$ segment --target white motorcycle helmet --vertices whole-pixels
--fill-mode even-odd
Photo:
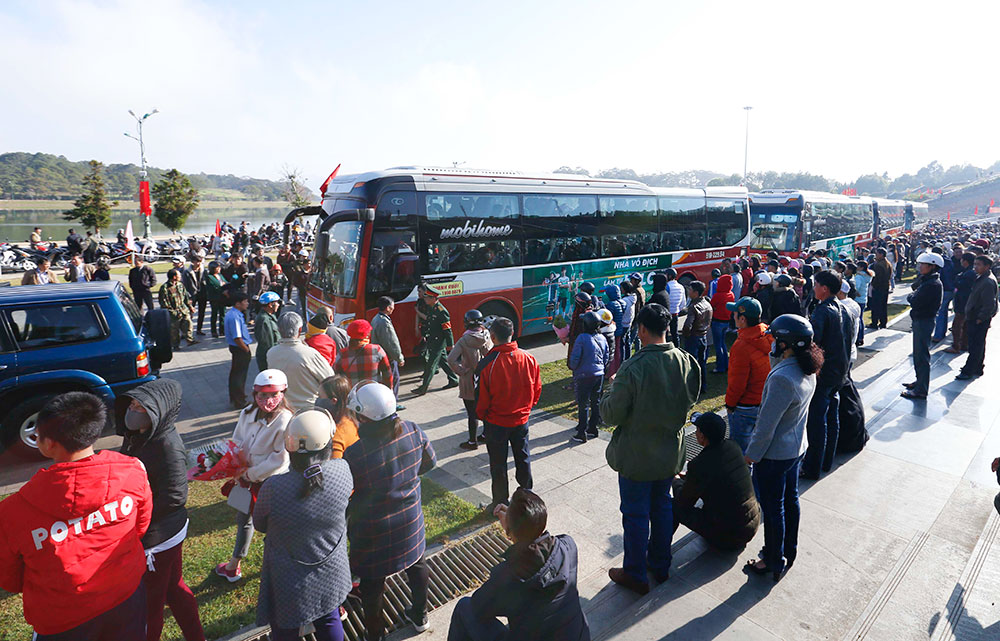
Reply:
[[[944,265],[944,261],[941,255],[931,252],[925,252],[918,257],[916,262],[919,264],[922,263],[934,265],[939,269],[943,269]]]
[[[255,377],[253,387],[254,391],[269,392],[283,391],[287,389],[288,385],[285,373],[277,369],[267,369],[262,371]]]
[[[331,443],[335,429],[335,423],[328,411],[321,408],[311,408],[297,412],[289,422],[286,428],[285,443],[285,449],[290,453],[307,453],[321,451]]]
[[[347,407],[360,416],[364,417],[373,422],[380,421],[395,414],[397,403],[394,395],[391,389],[381,384],[369,380],[358,383],[349,393],[347,401]]]

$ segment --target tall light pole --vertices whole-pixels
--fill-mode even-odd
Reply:
[[[746,186],[747,174],[748,145],[749,121],[749,114],[752,109],[752,106],[746,106],[743,108],[746,112],[745,141],[744,167],[743,178],[743,186]]]
[[[140,184],[140,210],[143,215],[144,225],[144,239],[149,240],[151,234],[150,215],[148,203],[149,197],[148,185],[142,128],[146,119],[159,112],[155,107],[154,109],[140,117],[135,114],[130,108],[127,112],[137,121],[137,136],[129,133],[125,131],[124,135],[137,141],[140,146],[140,159],[141,163]]]

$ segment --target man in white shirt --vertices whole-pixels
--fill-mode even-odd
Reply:
[[[676,270],[672,268],[668,268],[663,272],[667,279],[666,288],[668,300],[668,311],[670,315],[669,333],[670,339],[675,346],[679,346],[678,323],[678,318],[681,312],[686,306],[686,296],[684,288],[677,280],[677,274]]]

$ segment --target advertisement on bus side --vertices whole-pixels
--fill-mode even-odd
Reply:
[[[663,270],[671,266],[672,256],[668,254],[660,256],[623,257],[583,263],[556,263],[542,266],[525,268],[523,272],[523,312],[524,334],[551,329],[555,318],[561,317],[568,323],[572,316],[575,297],[583,283],[590,282],[595,286],[597,295],[607,303],[603,290],[608,284],[618,284],[633,271],[643,275],[643,287],[649,295],[652,291],[651,278],[655,271]]]

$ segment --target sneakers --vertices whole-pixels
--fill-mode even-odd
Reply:
[[[478,443],[486,443],[486,439],[485,434],[479,434],[476,439]]]
[[[234,583],[238,581],[242,578],[241,569],[238,564],[235,570],[229,570],[227,567],[227,563],[224,562],[217,565],[215,569],[216,574],[228,580],[229,582]]]
[[[586,435],[578,432],[571,437],[572,441],[579,443],[586,443],[587,439]]]
[[[599,433],[596,429],[594,430],[589,430],[585,433],[589,439],[595,439],[599,437]]]
[[[429,621],[426,613],[423,613],[418,616],[409,609],[405,609],[403,613],[406,620],[410,622],[417,633],[421,633],[427,631],[430,627]]]
[[[461,443],[459,447],[464,450],[474,450],[478,449],[479,444],[475,441],[466,441]]]

